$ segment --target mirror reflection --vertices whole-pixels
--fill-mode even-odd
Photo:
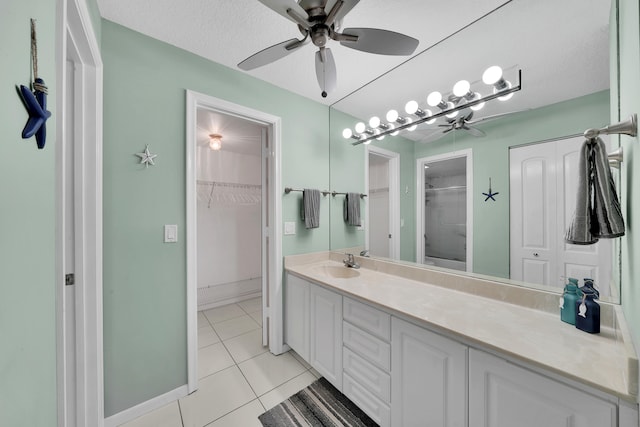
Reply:
[[[560,2],[514,0],[332,105],[330,115],[331,137],[331,190],[363,192],[369,195],[362,204],[364,222],[360,228],[344,223],[342,200],[331,199],[331,249],[354,248],[368,250],[369,255],[417,263],[429,268],[446,268],[521,285],[561,291],[567,277],[594,278],[604,300],[619,302],[619,242],[603,239],[596,245],[571,245],[564,243],[564,233],[573,215],[576,199],[578,154],[587,128],[601,127],[617,120],[610,103],[609,68],[618,55],[609,53],[611,2],[603,1],[564,0]],[[420,119],[420,114],[443,112],[437,102],[427,98],[437,90],[444,101],[462,106],[457,115],[423,123],[414,130],[360,144],[355,138],[343,138],[343,132],[375,116],[384,122],[388,111],[395,110],[401,118]],[[501,65],[505,79],[515,84],[521,78],[522,89],[507,100],[493,99],[480,108],[464,108],[464,91],[453,86],[462,80],[469,82],[466,93],[485,95],[494,94],[494,86],[482,81],[483,72],[492,65]],[[603,137],[610,151],[617,147],[617,137]],[[408,101],[416,101],[406,110]]]

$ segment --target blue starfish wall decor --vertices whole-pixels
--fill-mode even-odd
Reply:
[[[494,201],[496,201],[497,200],[493,197],[499,194],[499,192],[492,192],[491,185],[491,178],[489,178],[489,188],[488,193],[482,193],[485,197],[486,195],[485,202],[489,200],[490,199]]]
[[[35,89],[33,93],[27,86],[20,85],[20,92],[26,109],[29,115],[29,118],[22,132],[22,139],[28,139],[35,135],[38,148],[43,149],[46,142],[46,122],[51,116],[51,112],[47,110],[47,99],[46,86],[44,86],[44,81],[40,78],[36,78],[34,86]]]

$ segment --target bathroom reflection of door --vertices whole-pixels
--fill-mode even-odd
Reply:
[[[370,255],[380,257],[399,259],[400,232],[399,228],[399,181],[398,154],[390,151],[368,146],[367,151],[367,189],[368,199],[366,204],[368,212],[365,223],[366,234],[365,241],[365,248],[369,250]]]
[[[472,271],[472,201],[471,197],[472,189],[471,150],[465,150],[459,152],[419,159],[417,164],[418,186],[420,190],[418,196],[418,217],[419,223],[417,240],[418,244],[417,250],[418,262],[430,265],[464,271]]]
[[[561,287],[568,277],[582,278],[593,277],[603,296],[609,294],[608,284],[610,280],[613,256],[611,240],[603,239],[594,245],[572,245],[564,242],[564,233],[571,221],[575,208],[578,178],[579,150],[585,138],[579,137],[514,148],[510,149],[510,214],[511,218],[510,247],[510,275],[512,279],[533,283]]]

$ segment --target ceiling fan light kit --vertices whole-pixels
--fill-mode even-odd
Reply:
[[[337,87],[337,75],[335,62],[330,48],[326,47],[330,39],[339,42],[341,46],[365,52],[386,55],[412,55],[420,42],[416,39],[397,32],[373,28],[346,28],[339,32],[341,24],[346,14],[358,4],[359,0],[300,0],[298,4],[295,0],[259,0],[264,5],[296,24],[303,37],[301,40],[293,39],[273,45],[250,56],[238,64],[239,69],[247,71],[269,64],[286,56],[310,42],[318,48],[315,58],[316,77],[321,90],[321,96],[325,97]]]
[[[492,86],[493,90],[491,94],[483,96],[477,91],[471,89],[472,84],[466,80],[460,80],[454,86],[451,94],[446,98],[438,91],[431,92],[427,97],[427,104],[431,107],[441,110],[435,113],[428,109],[421,109],[418,102],[414,100],[407,102],[405,106],[406,117],[401,117],[395,109],[389,110],[385,116],[388,123],[383,123],[377,116],[371,117],[368,128],[362,121],[356,124],[354,133],[350,128],[343,130],[343,138],[348,139],[355,139],[352,145],[367,144],[374,139],[381,139],[387,135],[397,135],[401,130],[413,131],[421,124],[432,124],[439,118],[443,116],[449,119],[446,124],[438,125],[446,128],[445,133],[455,129],[463,129],[476,136],[484,136],[483,132],[467,125],[483,120],[469,122],[475,112],[483,108],[486,103],[495,99],[505,101],[511,98],[515,92],[521,90],[521,81],[522,71],[517,69],[517,86],[504,78],[502,68],[498,66],[491,66],[483,73],[482,81],[485,85]],[[466,109],[473,110],[455,119],[459,112]]]

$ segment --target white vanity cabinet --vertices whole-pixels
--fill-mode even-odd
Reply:
[[[469,356],[469,427],[564,427],[568,426],[581,427],[613,427],[618,425],[616,404],[512,364],[504,360],[481,351],[470,349]]]
[[[392,333],[391,337],[392,347],[392,390],[392,426],[426,426],[463,427],[467,426],[467,347],[457,342],[392,316]],[[511,427],[521,425],[512,423]]]
[[[317,371],[339,390],[342,390],[342,295],[312,284],[309,289],[310,308],[309,312],[310,316],[309,326],[310,330],[310,355],[308,361]]]
[[[284,312],[284,328],[285,342],[306,361],[310,361],[309,305],[310,301],[309,296],[310,283],[294,275],[287,274],[286,279]]]

